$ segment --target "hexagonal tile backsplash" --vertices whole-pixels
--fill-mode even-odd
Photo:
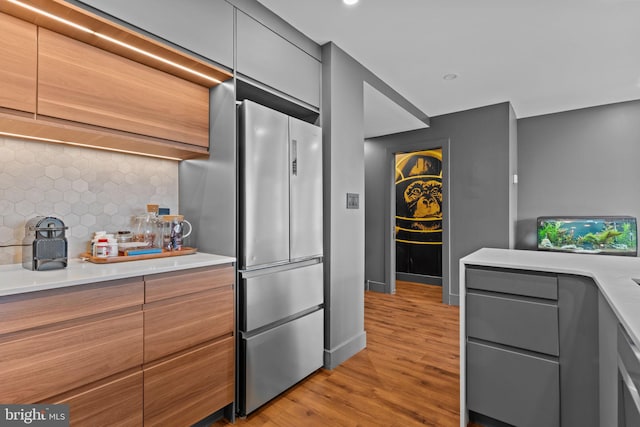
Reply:
[[[22,243],[25,233],[25,223],[32,217],[41,215],[58,217],[69,227],[66,234],[68,241],[69,257],[76,257],[87,249],[87,245],[96,230],[105,230],[111,232],[131,228],[132,217],[144,212],[148,203],[157,204],[176,213],[178,205],[178,163],[173,161],[79,147],[20,140],[0,137],[0,264],[22,263]]]

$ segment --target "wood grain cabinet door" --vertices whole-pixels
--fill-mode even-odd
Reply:
[[[144,277],[145,283],[145,303],[149,303],[207,290],[223,288],[233,286],[235,279],[235,272],[233,266],[228,264],[211,267],[206,267],[174,272],[151,275]]]
[[[144,301],[144,283],[141,278],[130,278],[84,285],[0,297],[0,335],[43,326],[130,307],[141,306]]]
[[[36,26],[0,12],[0,107],[29,112],[36,112],[36,84],[37,62],[37,30]]]
[[[39,32],[38,75],[38,114],[82,123],[204,147],[209,146],[209,89],[50,31],[40,28]]]
[[[145,306],[144,313],[144,362],[146,363],[225,335],[233,334],[233,289],[229,286],[225,288],[202,292],[155,303]]]
[[[70,425],[80,427],[86,426],[139,427],[143,422],[143,377],[142,370],[104,381],[87,389],[82,389],[60,398],[47,399],[45,403],[64,404],[69,405],[70,412],[69,417]]]
[[[142,310],[124,314],[98,318],[92,321],[81,321],[23,336],[18,336],[12,339],[10,335],[3,338],[0,345],[0,401],[7,404],[18,403],[33,403],[102,379],[142,364],[143,328],[143,319]]]
[[[155,365],[144,370],[144,426],[170,426],[191,425],[232,402],[234,398],[234,337],[229,337],[197,348],[189,352]]]

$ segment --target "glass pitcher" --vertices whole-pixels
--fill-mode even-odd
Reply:
[[[162,249],[170,251],[183,249],[183,240],[191,234],[192,230],[191,224],[186,220],[185,220],[183,215],[165,215],[161,217],[161,226],[160,224],[161,233]],[[185,227],[189,229],[185,233]]]

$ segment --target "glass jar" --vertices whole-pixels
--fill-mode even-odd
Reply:
[[[147,213],[136,217],[135,220],[134,232],[132,237],[132,241],[141,243],[140,246],[149,247],[159,247],[157,240],[158,230],[158,217],[153,213]]]

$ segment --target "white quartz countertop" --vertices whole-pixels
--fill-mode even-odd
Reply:
[[[640,345],[640,286],[632,279],[640,279],[640,258],[636,257],[597,255],[518,250],[483,248],[461,259],[461,269],[466,265],[474,265],[562,273],[592,277],[605,298],[635,343]],[[461,285],[461,298],[465,288]]]
[[[11,295],[112,280],[183,270],[187,269],[232,263],[236,261],[233,257],[202,253],[196,253],[188,255],[142,260],[103,264],[96,264],[78,259],[70,259],[67,268],[63,269],[47,271],[32,271],[24,269],[21,264],[13,264],[0,266],[0,296]]]

